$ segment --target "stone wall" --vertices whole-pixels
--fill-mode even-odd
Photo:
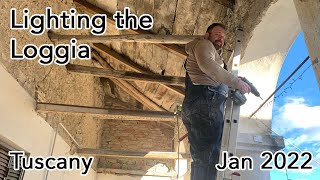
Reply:
[[[73,5],[73,0],[63,0],[58,3],[55,1],[46,1],[36,0],[32,1],[18,0],[5,0],[1,2],[1,15],[2,19],[0,22],[1,27],[0,32],[1,36],[0,49],[0,65],[4,67],[15,79],[36,101],[40,102],[66,104],[88,106],[104,107],[104,100],[105,94],[102,88],[99,78],[72,74],[67,72],[64,66],[59,66],[54,64],[49,66],[43,66],[38,63],[38,59],[32,60],[10,60],[10,38],[17,38],[17,50],[20,54],[24,45],[31,43],[39,47],[41,44],[52,43],[48,37],[45,31],[43,35],[37,36],[30,35],[29,30],[10,30],[9,26],[10,8],[17,8],[17,22],[22,23],[22,9],[28,7],[31,15],[35,13],[45,13],[45,7],[52,7],[53,13],[60,14],[61,11],[68,11]],[[93,118],[89,116],[59,115],[51,113],[41,115],[53,128],[61,121],[83,148],[84,147],[98,148],[100,144],[102,121]],[[71,62],[91,66],[92,61],[80,61]],[[64,139],[70,144],[71,140],[67,135],[61,132]],[[73,33],[70,31],[64,31],[61,28],[61,33]],[[78,33],[86,33],[84,32],[77,32]]]
[[[318,86],[320,87],[320,44],[319,46],[320,38],[320,18],[319,14],[320,10],[320,1],[310,1],[294,0],[295,5],[298,15],[300,21],[301,27],[304,33],[306,44],[308,48],[308,53],[309,51],[311,61],[315,64],[313,64],[313,69],[315,73],[316,78],[318,82]],[[317,61],[315,60],[318,59]]]
[[[157,151],[168,152],[172,151],[173,128],[163,124],[159,124],[158,122],[129,121],[109,120],[105,122],[104,127],[103,126],[104,131],[102,135],[101,147],[105,149],[115,150],[130,151]],[[102,168],[125,169],[130,170],[147,170],[160,163],[165,164],[169,167],[173,166],[172,165],[173,161],[154,160],[136,159],[125,159],[105,158],[101,158],[99,162],[99,167]]]

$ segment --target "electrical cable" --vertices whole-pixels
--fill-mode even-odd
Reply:
[[[299,79],[302,80],[302,77],[305,72],[313,65],[318,63],[318,58],[316,58],[314,62],[311,63],[296,79],[293,79],[293,82],[289,83],[290,85],[281,92],[280,95],[276,96],[275,99],[276,99],[283,96],[283,93],[287,94],[286,90],[289,89],[293,90],[292,89],[292,85]],[[309,58],[309,55],[286,79],[269,97],[264,103],[278,91],[294,74],[294,73],[298,71],[302,66]],[[255,114],[260,110],[262,106],[261,106],[249,117],[255,116],[257,122],[261,123],[262,124],[271,132],[279,136],[281,136],[281,135],[273,130],[259,119]],[[282,136],[284,140],[296,149],[301,153],[302,151],[301,149],[292,143]],[[319,165],[320,165],[320,162],[314,159],[311,159],[315,162]],[[269,104],[272,102],[274,102],[274,100],[271,101],[267,103]]]
[[[272,93],[271,94],[256,110],[249,116],[249,119],[253,117],[252,116],[256,114],[264,105],[279,89],[281,89],[284,84],[296,73],[309,58],[309,56],[307,56],[299,65],[285,80],[285,81],[280,84],[279,87],[277,87],[275,91]]]
[[[176,109],[176,113],[177,129],[177,144],[178,142],[177,147],[178,145],[177,150],[178,154],[177,163],[177,179],[179,178],[180,162],[180,156],[179,158],[180,154],[180,140],[179,142],[180,133],[179,118],[179,110],[178,105]]]
[[[278,98],[285,96],[283,95],[288,93],[287,91],[288,89],[293,90],[293,84],[298,80],[300,80],[298,79],[303,80],[302,77],[307,70],[315,64],[318,63],[317,60],[315,61],[306,68],[296,79],[292,79],[292,82],[290,82],[288,87],[287,87],[280,93],[276,96],[275,95],[274,99],[269,101],[264,105],[263,106],[261,109],[267,107],[273,103],[274,102],[276,102],[276,99],[280,99]]]

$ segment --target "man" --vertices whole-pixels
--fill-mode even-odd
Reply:
[[[191,180],[212,180],[216,179],[217,170],[215,166],[219,161],[219,157],[223,127],[224,117],[225,103],[228,92],[228,86],[232,88],[238,89],[243,93],[249,93],[251,90],[248,84],[224,69],[225,65],[220,54],[224,45],[225,37],[225,25],[218,23],[213,23],[208,27],[204,38],[194,40],[186,45],[186,51],[188,55],[185,66],[187,71],[186,78],[186,88],[185,97],[182,108],[182,119],[188,131],[188,137],[190,144],[190,150],[193,161],[191,165]]]

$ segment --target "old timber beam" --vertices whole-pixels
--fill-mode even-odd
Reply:
[[[170,112],[156,111],[134,110],[115,109],[111,108],[102,108],[82,106],[68,105],[63,104],[41,103],[37,103],[36,106],[36,111],[39,112],[43,112],[48,113],[52,112],[57,113],[78,114],[87,115],[91,115],[98,118],[105,119],[126,120],[130,120],[153,121],[162,121],[175,122],[174,116],[175,117],[174,113]]]
[[[84,0],[74,0],[74,4],[83,11],[88,14],[94,15],[95,14],[106,14],[107,16],[107,22],[114,25],[115,23],[115,22],[112,18],[112,14],[101,9],[95,6]],[[157,46],[164,48],[173,53],[184,59],[185,59],[187,55],[183,48],[179,47],[179,46],[171,44],[157,44]],[[131,33],[140,34],[154,34],[150,32],[143,30],[127,30]]]
[[[93,46],[93,48],[103,54],[108,56],[112,58],[118,62],[133,70],[137,72],[151,74],[156,74],[149,70],[137,64],[132,61],[127,57],[123,55],[118,53],[107,46],[101,43],[94,43]],[[182,87],[171,85],[167,85],[161,84],[165,87],[173,91],[182,96],[184,96],[184,90]]]
[[[83,74],[101,77],[120,79],[127,80],[141,81],[145,82],[160,83],[172,85],[183,85],[185,80],[185,78],[184,77],[172,76],[165,76],[154,74],[146,74],[128,71],[120,71],[102,68],[98,68],[86,66],[77,65],[71,64],[66,65],[68,71],[74,73]]]
[[[115,83],[117,86],[130,95],[145,106],[151,109],[159,111],[165,111],[167,110],[163,108],[147,97],[141,92],[133,86],[133,85],[126,81],[122,80],[115,79],[111,79],[111,81]],[[94,52],[93,50],[92,55],[98,62],[103,68],[109,69],[113,70],[113,68],[104,60],[102,58],[95,50]]]
[[[48,34],[49,38],[53,41],[57,41],[65,43],[68,43],[73,38],[77,39],[78,42],[87,43],[97,43],[118,42],[138,42],[142,43],[163,44],[186,44],[196,38],[204,37],[203,36],[183,35],[169,35],[147,34],[135,34],[113,35],[104,36],[86,35],[65,35],[59,34],[52,32],[48,32]]]
[[[191,159],[190,154],[185,153],[181,153],[179,154],[176,152],[163,152],[151,151],[147,152],[139,151],[119,151],[103,149],[96,149],[84,148],[80,148],[82,149],[77,149],[77,154],[82,155],[101,156],[107,157],[124,158],[131,158],[156,159],[171,159],[173,160],[178,159],[178,155],[180,159]]]
[[[172,170],[169,172],[154,172],[150,171],[136,170],[129,170],[119,169],[101,168],[97,168],[97,173],[102,173],[113,174],[120,175],[137,176],[148,176],[165,177],[173,177],[177,176],[176,172],[172,171]]]

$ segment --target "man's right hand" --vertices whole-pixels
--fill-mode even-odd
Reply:
[[[237,84],[237,89],[244,94],[246,93],[250,93],[251,91],[251,89],[249,85],[245,82],[240,79],[242,78],[239,78],[238,85]]]

